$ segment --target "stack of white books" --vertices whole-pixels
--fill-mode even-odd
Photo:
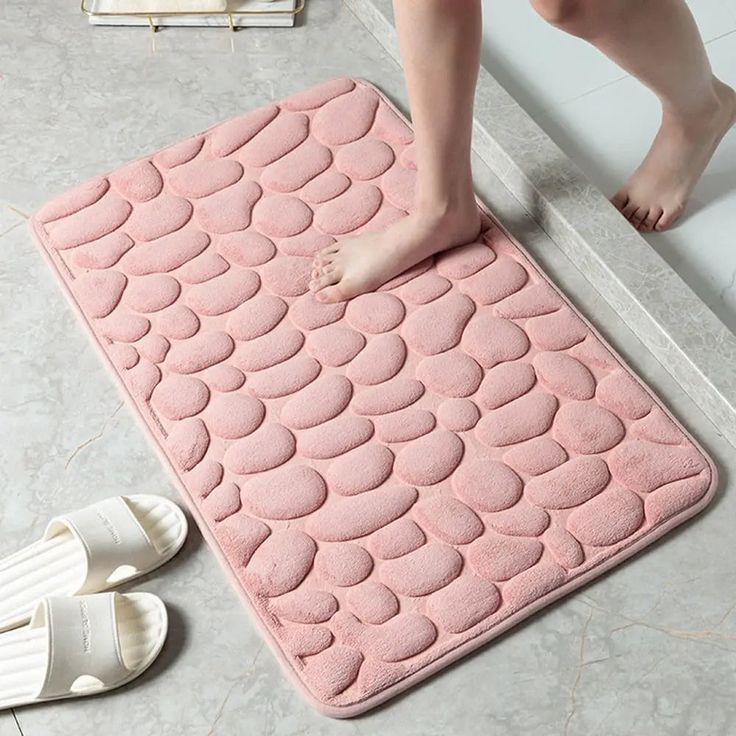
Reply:
[[[293,26],[295,22],[295,9],[300,0],[86,0],[83,6],[89,13],[89,22],[94,25],[106,25],[147,26],[151,23],[157,27],[174,26],[230,26],[230,18],[234,27],[258,26],[263,27],[284,27]],[[156,15],[156,11],[161,12],[180,12],[180,15]],[[206,11],[202,14],[185,14],[193,11]],[[145,13],[143,15],[129,15],[133,12]]]

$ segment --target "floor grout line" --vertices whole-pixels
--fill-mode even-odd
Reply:
[[[30,219],[30,215],[18,208],[13,205],[6,203],[6,208],[12,211],[26,220]]]
[[[20,734],[20,736],[25,736],[24,732],[21,726],[18,718],[16,712],[15,708],[11,709],[11,714],[14,720]]]
[[[628,79],[635,79],[629,74],[625,74],[622,76],[608,81],[599,86],[589,90],[568,99],[556,102],[543,108],[541,112],[544,115],[554,110],[564,107],[569,104],[580,100],[594,93],[607,88]]]
[[[620,76],[572,97],[554,102],[548,105],[544,105],[539,111],[539,115],[545,117],[550,113],[582,99],[594,93],[616,84],[627,79],[636,79],[632,74],[625,73]],[[720,40],[731,35],[736,34],[736,28],[732,29],[703,42],[706,46],[709,44]],[[508,62],[508,58],[503,60]]]
[[[728,36],[736,33],[736,28],[725,32],[719,35],[704,42],[706,46],[711,43],[722,39]]]

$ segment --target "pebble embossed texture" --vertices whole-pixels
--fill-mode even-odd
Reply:
[[[704,507],[713,495],[717,475],[710,460],[482,206],[484,226],[478,241],[427,260],[373,292],[344,304],[320,305],[307,290],[311,255],[335,239],[384,226],[410,209],[416,175],[411,128],[372,84],[342,77],[243,115],[61,195],[36,212],[32,226],[61,282],[170,466],[194,515],[288,672],[317,707],[331,716],[351,716],[374,706],[497,635],[530,614],[621,561]]]

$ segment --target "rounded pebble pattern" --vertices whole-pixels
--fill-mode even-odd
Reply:
[[[476,576],[466,574],[454,581],[428,598],[427,610],[431,618],[442,629],[453,634],[462,633],[495,612],[501,604],[501,596],[497,587],[491,583]]]
[[[315,697],[334,709],[367,702],[401,679],[431,668],[448,652],[470,647],[513,614],[641,539],[658,526],[703,504],[714,475],[702,453],[512,242],[484,213],[477,241],[427,259],[371,293],[344,304],[321,304],[306,290],[314,254],[328,245],[361,232],[378,230],[411,212],[417,176],[412,132],[374,89],[360,81],[339,78],[239,117],[64,194],[38,212],[33,224],[152,432],[158,440],[241,586],[296,674]]]
[[[458,551],[449,545],[433,543],[421,547],[405,556],[386,562],[379,570],[381,579],[389,588],[403,595],[414,597],[425,596],[438,590],[454,580],[460,573],[463,563],[463,558]]]
[[[389,477],[392,471],[394,460],[393,452],[381,444],[369,444],[350,451],[334,460],[326,471],[331,490],[341,495],[352,496],[377,487]]]
[[[365,579],[370,573],[374,564],[369,553],[359,545],[351,542],[320,545],[315,562],[315,572],[328,584],[340,587],[347,587],[356,585]]]
[[[295,465],[284,467],[256,476],[241,487],[241,498],[243,507],[255,516],[264,519],[273,519],[286,520],[302,517],[313,512],[323,504],[326,496],[326,485],[319,473],[308,466]]]
[[[405,486],[384,487],[349,498],[334,500],[310,518],[307,528],[315,539],[326,541],[344,541],[365,536],[385,527],[403,514],[410,508],[417,498],[417,489]]]
[[[351,609],[362,622],[372,624],[381,624],[399,612],[399,601],[392,591],[381,583],[374,581],[367,581],[349,589],[346,596],[347,603]]]
[[[437,409],[437,419],[444,428],[458,432],[466,431],[472,429],[477,423],[480,417],[480,412],[477,406],[471,400],[459,398],[457,399],[447,399],[440,404]]]
[[[352,359],[346,370],[346,375],[352,382],[363,385],[373,385],[382,383],[394,377],[403,367],[407,353],[406,345],[400,336],[394,333],[389,333],[372,338],[361,352]],[[358,332],[354,334],[362,334]]]
[[[449,544],[458,545],[468,544],[482,534],[484,528],[482,522],[469,506],[454,498],[442,496],[437,496],[422,500],[414,506],[414,518],[434,536]]]
[[[337,599],[329,592],[304,586],[273,600],[273,608],[277,615],[288,621],[307,624],[321,623],[328,620],[338,609]]]
[[[426,540],[426,536],[417,524],[406,516],[376,531],[369,539],[369,549],[374,556],[383,559],[393,559],[409,553],[422,546]]]
[[[285,361],[298,353],[304,342],[304,335],[297,330],[286,327],[279,327],[251,341],[237,345],[231,361],[242,371],[246,373],[260,371],[269,368]]]

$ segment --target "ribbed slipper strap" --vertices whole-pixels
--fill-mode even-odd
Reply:
[[[48,639],[48,658],[45,678],[37,697],[41,699],[60,697],[72,692],[72,686],[79,677],[85,675],[91,676],[100,681],[100,685],[91,687],[87,684],[81,691],[86,692],[113,687],[127,677],[129,673],[122,660],[117,626],[115,598],[120,594],[112,592],[80,597],[48,597],[39,602],[30,622],[32,628],[46,627]]]
[[[139,571],[152,569],[161,557],[143,528],[123,497],[117,495],[68,514],[57,516],[50,521],[43,537],[48,540],[65,527],[82,543],[86,556],[86,569],[76,593],[90,593],[105,589],[110,586],[108,581],[113,573],[121,566],[130,566]]]

